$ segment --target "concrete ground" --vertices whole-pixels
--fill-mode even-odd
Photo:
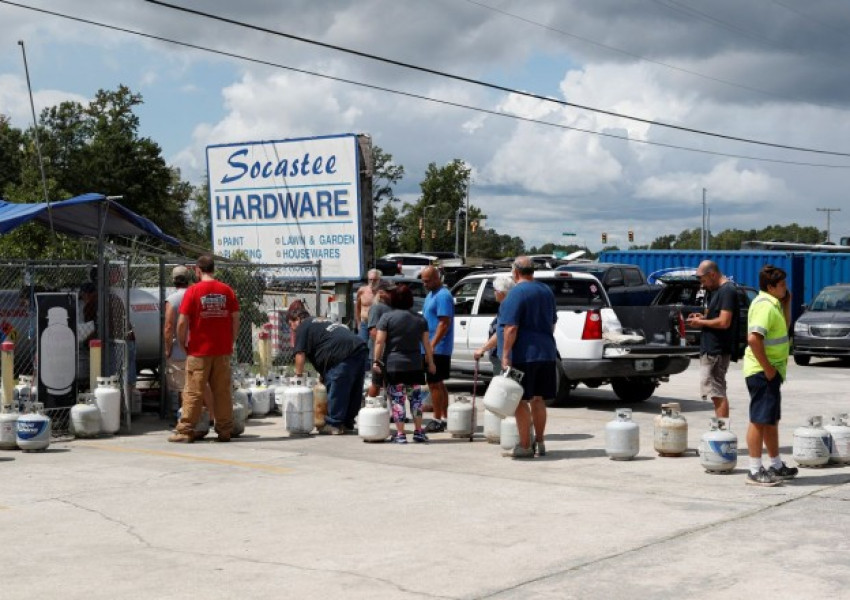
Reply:
[[[166,424],[147,416],[134,426],[135,435],[54,444],[44,453],[0,453],[0,531],[5,542],[0,563],[0,598],[11,600],[42,596],[67,599],[274,598],[745,598],[850,598],[850,466],[802,470],[798,479],[775,489],[745,486],[746,449],[742,438],[738,468],[732,475],[706,475],[694,453],[681,458],[658,458],[652,448],[652,421],[663,401],[680,401],[690,426],[689,443],[695,449],[713,410],[698,398],[698,365],[691,368],[660,388],[656,397],[632,407],[641,429],[641,453],[635,461],[614,462],[604,454],[604,426],[619,405],[609,388],[575,390],[569,406],[548,411],[547,457],[530,461],[509,460],[481,436],[473,443],[437,433],[427,445],[366,444],[355,436],[288,438],[279,416],[250,421],[245,435],[232,443],[168,444]],[[810,415],[850,412],[847,366],[835,361],[814,361],[810,367],[789,366],[780,439],[790,464],[793,430]],[[739,365],[733,364],[729,378],[733,430],[745,437],[747,396]],[[469,393],[469,385],[452,385],[452,393]]]

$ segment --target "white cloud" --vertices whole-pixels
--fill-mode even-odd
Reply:
[[[0,114],[8,115],[13,125],[24,130],[32,125],[32,115],[30,101],[25,78],[8,74],[0,74]],[[34,90],[33,101],[37,116],[43,108],[53,106],[65,101],[75,101],[83,104],[88,103],[88,99],[76,94],[60,90],[46,89]]]

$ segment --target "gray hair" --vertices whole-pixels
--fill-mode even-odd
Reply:
[[[383,276],[383,274],[380,270],[375,268],[376,269],[370,269],[367,274],[367,278],[370,275],[377,275],[379,278]]]
[[[529,256],[518,256],[514,261],[512,267],[522,275],[528,276],[533,274],[535,269],[534,263]]]
[[[503,293],[508,293],[516,284],[513,278],[508,274],[501,274],[496,277],[493,282],[493,287],[495,291]]]

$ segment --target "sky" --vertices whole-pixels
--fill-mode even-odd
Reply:
[[[302,0],[275,1],[171,0],[171,4],[252,25],[244,27],[141,0],[21,0],[13,4],[0,0],[0,110],[20,129],[32,125],[20,41],[24,40],[36,111],[68,99],[86,103],[100,89],[115,89],[122,83],[143,96],[140,133],[160,143],[165,159],[194,185],[204,182],[207,145],[364,132],[406,170],[396,194],[404,201],[416,202],[428,163],[445,165],[457,157],[473,169],[470,202],[487,213],[486,226],[523,239],[528,247],[548,243],[580,243],[599,251],[603,231],[611,244],[626,248],[629,229],[639,244],[701,226],[703,189],[713,232],[795,223],[826,229],[829,213],[832,241],[850,233],[850,208],[846,201],[850,168],[850,8],[843,0],[716,0],[710,3],[688,0]],[[499,90],[274,35],[276,31],[508,89]],[[254,59],[243,60],[31,10],[40,9]],[[292,68],[362,83],[372,88],[296,72]]]

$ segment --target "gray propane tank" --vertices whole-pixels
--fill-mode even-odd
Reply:
[[[467,396],[457,396],[448,408],[447,431],[451,434],[453,438],[469,438],[469,442],[473,440],[476,423],[476,416],[471,399]]]
[[[16,425],[20,415],[17,411],[13,410],[12,405],[4,405],[1,413],[0,411],[0,450],[13,450],[17,449],[17,440]]]
[[[319,380],[312,386],[313,410],[313,422],[314,426],[317,430],[325,425],[325,419],[328,413],[328,399],[326,386]]]
[[[71,423],[75,437],[80,438],[92,438],[98,436],[101,430],[101,416],[100,411],[95,403],[94,394],[79,394],[77,403],[71,409]]]
[[[386,405],[385,399],[381,396],[375,397],[367,397],[364,405],[358,413],[357,422],[358,436],[365,442],[384,442],[389,437],[390,427],[390,413]]]
[[[246,425],[247,409],[241,404],[234,402],[232,410],[232,424],[231,437],[239,437],[244,433]]]
[[[37,402],[32,404],[32,411],[19,417],[16,424],[16,441],[19,448],[24,452],[37,451],[43,451],[48,448],[50,442],[51,428],[51,419],[43,414],[43,405]]]
[[[832,417],[832,423],[825,426],[824,429],[830,434],[830,462],[837,464],[845,464],[850,463],[850,418],[846,412]]]
[[[632,420],[632,408],[617,408],[615,412],[615,418],[607,423],[605,427],[605,450],[608,457],[613,460],[632,460],[639,452],[639,425]]]
[[[244,387],[240,379],[235,378],[234,380],[232,395],[233,402],[242,406],[245,410],[245,417],[246,419],[251,416],[252,411],[251,404],[251,397],[247,388]]]
[[[829,433],[822,426],[822,416],[812,416],[807,419],[807,424],[794,430],[793,439],[793,458],[800,467],[819,467],[827,464],[830,460]]]
[[[654,418],[654,448],[660,456],[665,457],[681,456],[687,450],[688,438],[688,427],[686,419],[679,413],[680,405],[676,402],[661,404],[661,414]]]
[[[210,432],[210,414],[206,407],[203,407],[198,420],[193,429],[193,435],[195,440],[203,439]],[[183,411],[181,407],[178,411],[178,422],[182,417]]]
[[[500,444],[500,438],[502,418],[500,416],[485,408],[484,411],[484,435],[487,442],[493,444]]]
[[[290,385],[286,388],[284,396],[284,411],[285,429],[292,435],[308,435],[314,429],[314,397],[313,390],[305,384],[303,379],[296,377],[290,380]]]
[[[269,413],[277,412],[276,395],[279,380],[279,376],[270,373],[265,380],[268,392],[269,404]]]
[[[701,466],[709,473],[731,473],[737,464],[737,435],[728,429],[725,420],[713,416],[710,421],[710,429],[702,435],[699,454]]]
[[[502,417],[513,417],[523,394],[523,389],[520,383],[524,374],[516,369],[508,368],[502,373],[492,378],[487,388],[483,401],[485,408]]]
[[[285,392],[288,385],[288,380],[277,374],[275,384],[274,405],[277,412],[283,416],[285,413]]]

